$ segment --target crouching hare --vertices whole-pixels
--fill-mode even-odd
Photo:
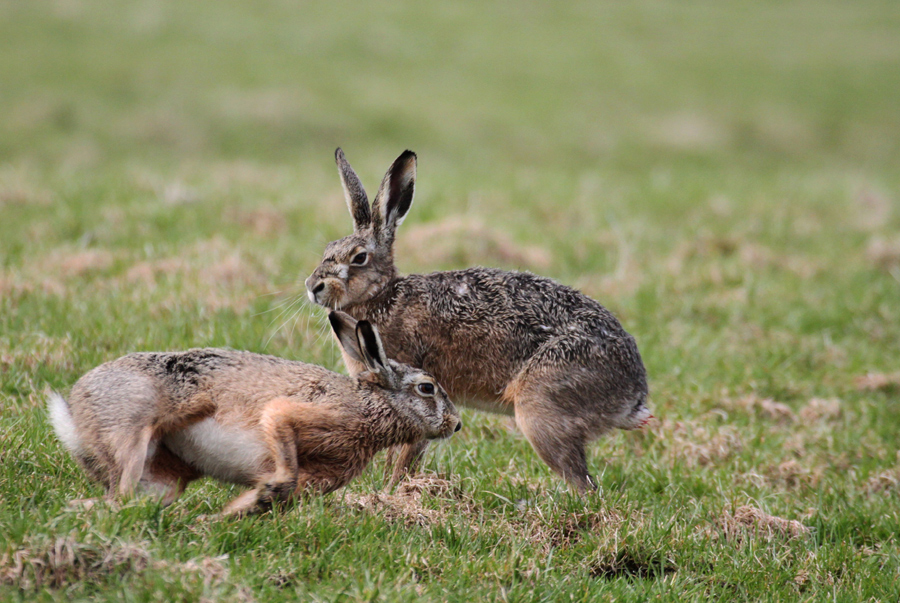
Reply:
[[[386,339],[388,356],[430,372],[458,403],[479,409],[515,415],[516,423],[542,460],[580,492],[597,488],[586,465],[585,443],[613,428],[630,429],[641,427],[652,417],[646,405],[648,392],[646,374],[636,343],[607,309],[578,291],[534,274],[479,268],[400,277],[393,261],[394,234],[412,206],[416,175],[416,154],[406,150],[390,167],[371,206],[363,186],[339,148],[335,156],[355,232],[327,245],[322,261],[305,283],[310,301],[329,308],[337,308],[377,326]],[[417,462],[426,442],[404,446],[394,468],[394,481]]]
[[[423,439],[446,438],[462,427],[458,412],[438,383],[424,371],[387,359],[378,332],[371,324],[334,311],[328,316],[352,377],[342,376],[318,366],[229,349],[196,349],[175,353],[134,353],[102,365],[83,376],[72,389],[68,402],[55,393],[48,402],[51,420],[60,439],[91,477],[106,486],[108,496],[128,496],[136,489],[159,497],[163,504],[171,504],[192,480],[205,476],[252,487],[226,506],[224,514],[241,514],[267,509],[274,501],[288,501],[306,490],[328,493],[341,487],[360,474],[378,450],[395,445],[414,445]]]

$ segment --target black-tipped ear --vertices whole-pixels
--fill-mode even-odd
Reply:
[[[361,320],[356,325],[356,335],[359,347],[364,357],[364,362],[369,370],[376,372],[382,372],[386,370],[387,364],[384,351],[380,337],[376,329],[372,324],[365,320]]]
[[[335,152],[335,159],[338,167],[345,198],[353,220],[355,230],[359,231],[368,227],[372,221],[370,208],[367,195],[357,175],[345,158],[342,148],[338,147]]]
[[[383,240],[392,241],[397,227],[403,222],[413,202],[416,178],[417,156],[413,151],[406,150],[395,160],[387,172],[381,184],[372,207],[374,231],[377,237]]]
[[[354,360],[367,365],[364,353],[360,348],[359,340],[357,336],[357,321],[347,314],[339,311],[331,311],[328,316],[333,332],[341,347],[348,356]]]

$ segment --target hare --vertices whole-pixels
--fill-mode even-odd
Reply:
[[[385,336],[389,356],[432,373],[458,404],[483,410],[515,415],[515,422],[542,460],[579,492],[597,489],[586,463],[585,444],[613,428],[637,429],[652,417],[646,405],[648,393],[646,372],[635,341],[607,309],[576,290],[534,274],[479,267],[420,275],[401,276],[393,264],[394,235],[412,206],[416,176],[416,154],[407,150],[392,163],[371,206],[360,180],[338,147],[336,158],[345,198],[353,219],[354,233],[327,245],[321,263],[305,281],[309,299],[315,304],[344,311],[358,319],[371,321]],[[416,463],[427,442],[421,442],[403,447],[392,475],[395,482]]]
[[[377,330],[371,324],[334,311],[328,317],[352,376],[342,376],[318,366],[248,352],[211,348],[172,353],[133,353],[88,371],[73,387],[68,402],[56,393],[49,400],[50,419],[59,438],[90,475],[105,486],[109,497],[130,495],[136,488],[158,497],[164,506],[173,502],[191,481],[203,476],[252,487],[226,506],[224,514],[243,514],[266,509],[275,501],[287,501],[307,490],[325,493],[338,489],[360,474],[379,449],[403,444],[413,445],[422,439],[447,438],[462,427],[458,412],[440,385],[426,372],[388,359]]]

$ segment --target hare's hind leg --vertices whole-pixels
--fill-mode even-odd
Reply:
[[[539,456],[551,469],[561,476],[580,493],[596,490],[597,486],[587,467],[585,448],[588,438],[584,437],[578,427],[571,424],[567,419],[544,409],[547,401],[539,398],[518,398],[516,404],[516,423]]]
[[[114,465],[110,471],[109,494],[113,496],[115,488],[119,496],[127,497],[132,495],[143,474],[148,456],[148,450],[155,431],[152,426],[148,425],[137,429],[131,429],[125,428],[114,434],[111,439],[114,459]]]
[[[185,490],[189,483],[201,477],[200,473],[188,465],[168,449],[161,441],[156,446],[147,462],[145,470],[138,485],[141,491],[156,497],[164,507],[173,503]]]
[[[604,418],[604,400],[609,398],[609,388],[604,385],[602,363],[596,360],[597,354],[596,344],[589,338],[573,335],[550,340],[530,358],[526,365],[507,387],[503,396],[514,403],[516,423],[542,460],[580,493],[596,490],[598,485],[588,471],[585,449],[587,443],[606,432],[611,427]]]

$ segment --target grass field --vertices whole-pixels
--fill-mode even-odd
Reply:
[[[900,594],[900,5],[890,0],[760,2],[376,3],[353,6],[322,2],[0,1],[0,601],[417,601],[760,600],[897,601]],[[67,510],[68,499],[100,495],[52,435],[44,410],[45,388],[66,392],[84,371],[131,351],[231,346],[342,368],[322,311],[302,301],[302,281],[315,266],[325,243],[351,229],[332,157],[340,144],[372,193],[388,165],[406,147],[419,153],[417,201],[398,235],[397,265],[407,273],[480,264],[532,270],[579,288],[610,308],[637,339],[649,373],[656,422],[641,432],[617,433],[592,445],[590,457],[602,493],[583,499],[569,494],[507,419],[463,410],[464,431],[430,449],[422,475],[404,488],[384,493],[380,459],[348,489],[289,510],[240,520],[209,519],[238,489],[203,481],[168,509],[140,499],[117,509]]]

